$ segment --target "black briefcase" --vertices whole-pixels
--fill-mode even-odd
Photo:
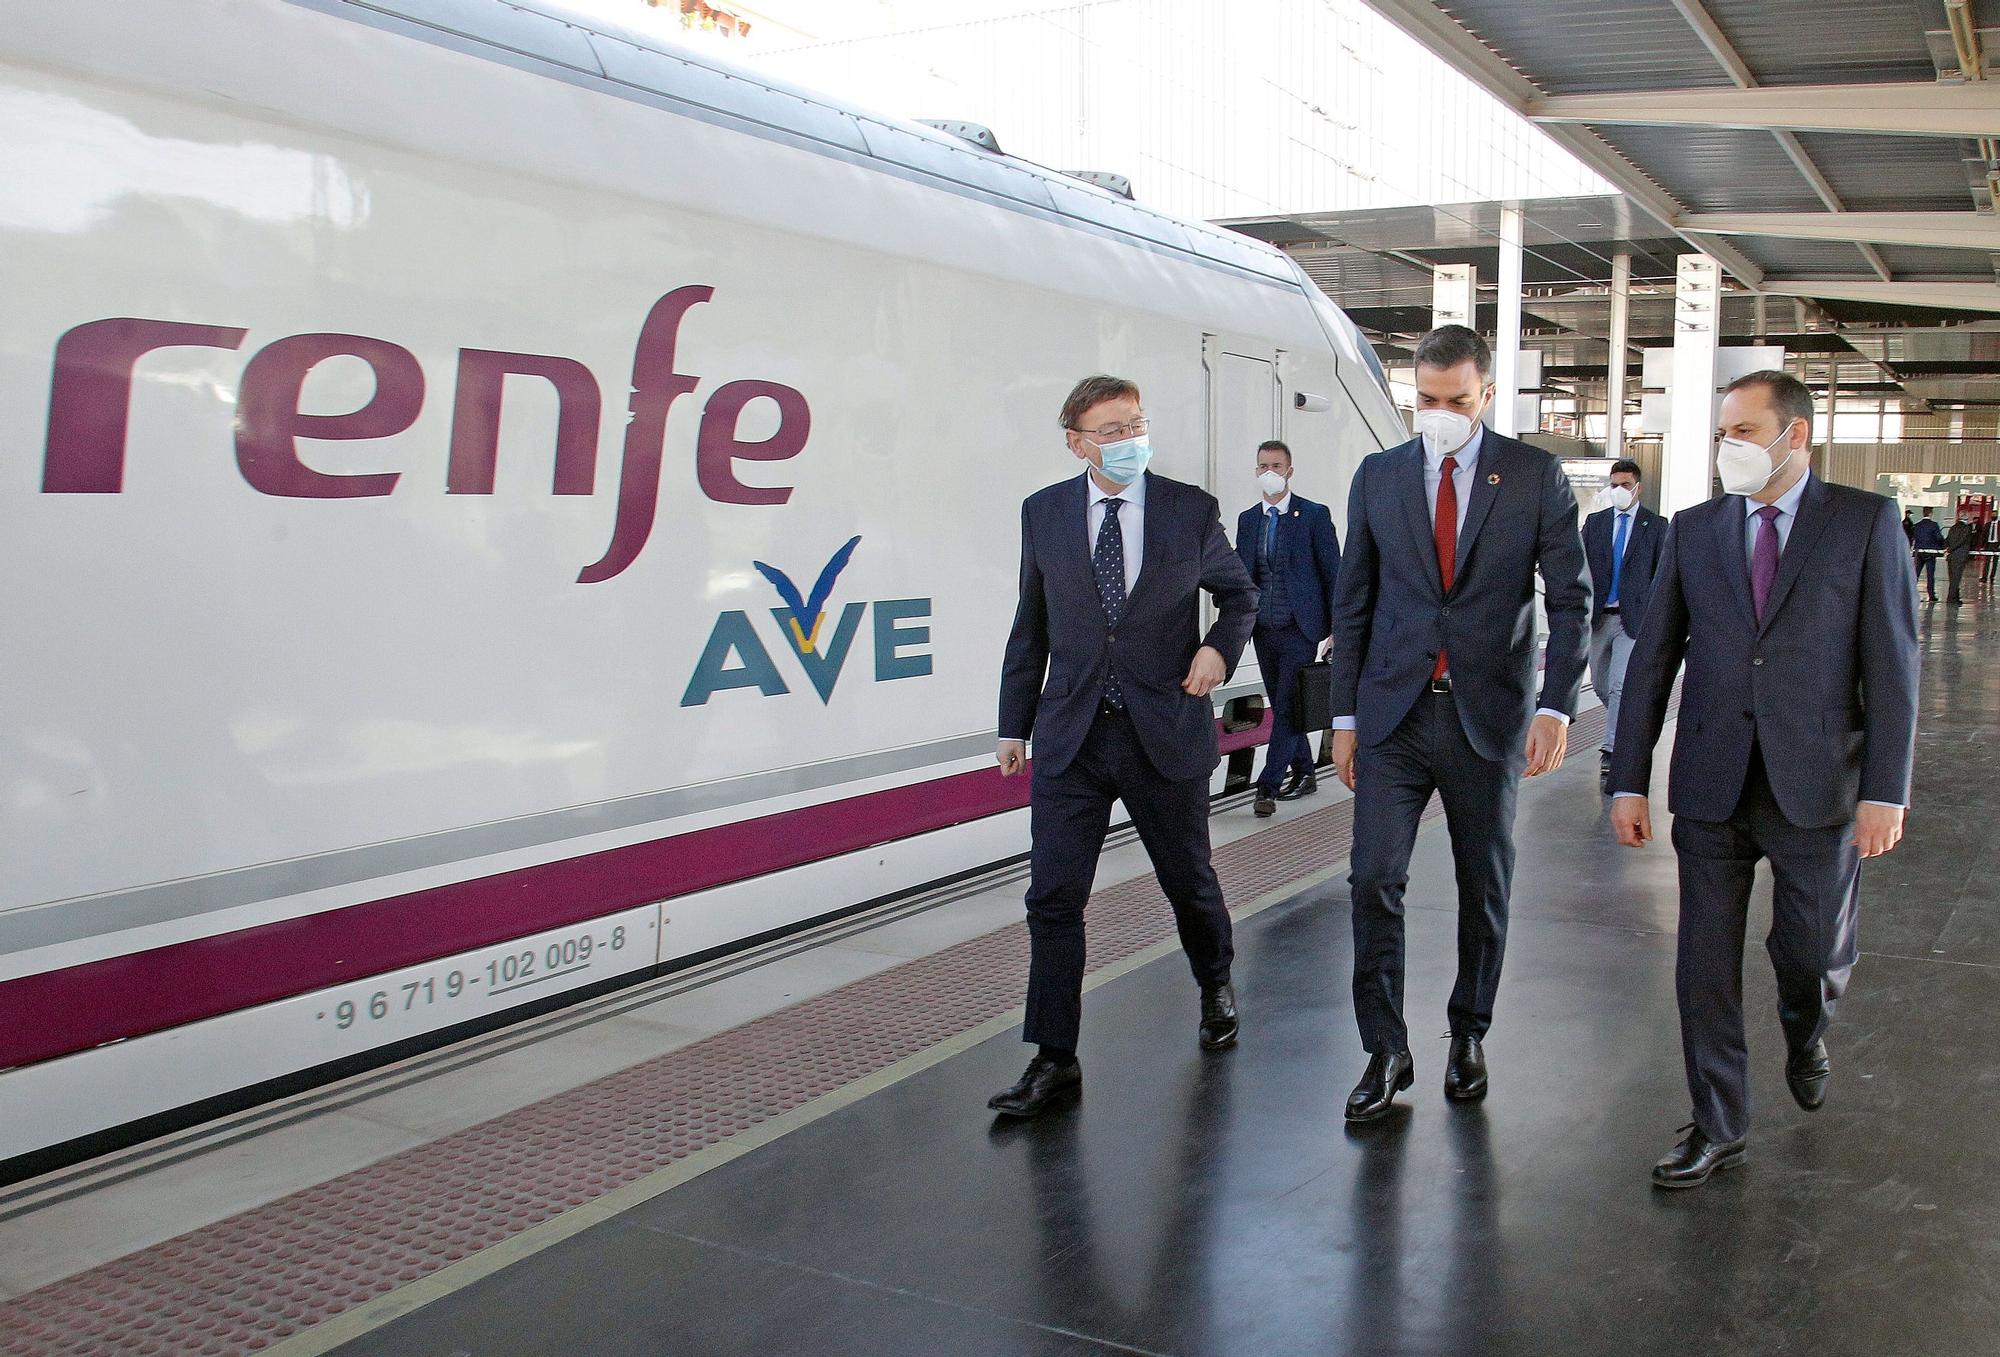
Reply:
[[[1322,660],[1302,666],[1296,675],[1294,701],[1298,727],[1301,732],[1310,733],[1324,730],[1330,726],[1332,718],[1331,672],[1329,663]]]

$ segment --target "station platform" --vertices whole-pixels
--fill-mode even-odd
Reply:
[[[1673,991],[1675,868],[1671,848],[1618,849],[1595,783],[1601,711],[1578,718],[1564,769],[1523,785],[1513,917],[1483,1103],[1448,1105],[1440,1089],[1455,920],[1449,846],[1435,818],[1421,834],[1410,887],[1408,1001],[1418,1082],[1384,1122],[1349,1128],[1340,1108],[1363,1063],[1349,999],[1345,866],[1352,806],[1334,786],[1261,822],[1239,797],[1218,810],[1216,862],[1237,918],[1241,1044],[1220,1054],[1197,1049],[1195,993],[1156,887],[1131,843],[1108,850],[1092,901],[1081,1104],[1037,1123],[997,1122],[983,1102],[1026,1062],[1017,1024],[1027,953],[1017,880],[996,876],[883,918],[861,919],[212,1128],[0,1194],[0,1353],[342,1354],[1243,1354],[1848,1353],[1988,1357],[2000,1346],[2000,1078],[1991,1033],[2000,995],[2000,608],[1927,608],[1916,805],[1904,845],[1864,870],[1862,961],[1829,1039],[1836,1068],[1826,1108],[1809,1116],[1785,1096],[1772,976],[1758,944],[1745,957],[1756,1106],[1749,1165],[1690,1193],[1657,1193],[1646,1175],[1687,1117]]]

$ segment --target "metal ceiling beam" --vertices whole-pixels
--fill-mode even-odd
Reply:
[[[1675,8],[1739,88],[1757,88],[1759,82],[1732,42],[1715,21],[1701,0],[1671,0]],[[1791,132],[1774,130],[1772,134],[1788,158],[1827,209],[1834,212],[1844,211],[1845,205],[1805,148]],[[1857,241],[1854,246],[1881,280],[1890,282],[1893,276],[1886,262],[1872,245]]]
[[[1435,54],[1441,56],[1507,106],[1525,116],[1531,104],[1543,98],[1540,89],[1429,0],[1366,0],[1370,7]],[[1680,204],[1588,127],[1554,122],[1542,128],[1546,134],[1659,220],[1670,223],[1685,213]],[[1678,230],[1681,239],[1718,260],[1735,279],[1754,290],[1762,280],[1763,270],[1735,247],[1720,239]]]
[[[1776,86],[1677,89],[1536,97],[1522,110],[1535,121],[1544,125],[1581,124],[1664,126],[1700,126],[1765,130],[1816,131],[1976,138],[2000,135],[2000,81],[1956,84],[1923,82],[1853,85]]]
[[[1697,213],[1684,215],[1679,224],[1687,230],[1725,234],[2000,251],[2000,216],[1975,212],[1835,212],[1819,213],[1789,212],[1769,213]]]
[[[2000,283],[1963,283],[1885,282],[1875,279],[1765,279],[1762,288],[1772,294],[1808,298],[1833,299],[1885,305],[1943,309],[1956,309],[2000,313]]]

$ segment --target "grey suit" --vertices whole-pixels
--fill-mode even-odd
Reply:
[[[1682,897],[1677,972],[1684,1051],[1695,1122],[1713,1141],[1737,1140],[1749,1126],[1748,1076],[1741,993],[1741,956],[1756,862],[1768,857],[1775,877],[1773,925],[1767,944],[1778,978],[1781,1023],[1791,1050],[1803,1051],[1822,1036],[1857,958],[1859,858],[1851,841],[1858,800],[1908,804],[1917,712],[1916,603],[1907,542],[1891,500],[1808,479],[1760,622],[1754,606],[1746,542],[1746,502],[1723,495],[1674,517],[1643,626],[1629,665],[1611,779],[1616,793],[1646,793],[1675,675],[1686,662],[1685,693],[1668,786]]]
[[[1651,582],[1665,538],[1667,520],[1640,505],[1630,507],[1623,558],[1614,563],[1617,512],[1608,508],[1588,516],[1581,532],[1592,579],[1593,611],[1589,661],[1593,688],[1606,710],[1606,732],[1602,749],[1608,753],[1614,745],[1624,675],[1632,646],[1643,623]],[[1611,593],[1615,574],[1617,589],[1615,602]]]
[[[1347,543],[1337,584],[1331,664],[1334,715],[1353,718],[1358,740],[1352,891],[1355,938],[1354,1000],[1364,1046],[1373,1054],[1408,1048],[1403,1016],[1403,897],[1419,819],[1434,790],[1445,806],[1459,885],[1459,970],[1448,1013],[1453,1032],[1482,1037],[1489,1025],[1501,970],[1514,856],[1512,826],[1527,731],[1538,705],[1568,717],[1575,709],[1585,663],[1590,597],[1573,493],[1556,457],[1526,444],[1485,431],[1457,535],[1455,582],[1444,590],[1426,495],[1424,447],[1420,439],[1364,458],[1351,486]],[[1551,629],[1539,701],[1536,696],[1535,576],[1540,571]],[[1441,645],[1449,651],[1451,692],[1433,692],[1432,673]]]

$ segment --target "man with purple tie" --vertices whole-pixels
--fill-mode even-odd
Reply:
[[[1639,848],[1653,837],[1648,796],[1653,760],[1676,673],[1686,663],[1685,689],[1669,784],[1681,883],[1676,985],[1693,1122],[1686,1139],[1652,1169],[1656,1186],[1688,1189],[1743,1161],[1749,1120],[1749,1078],[1740,975],[1747,911],[1759,859],[1769,859],[1774,877],[1773,923],[1766,945],[1776,971],[1789,1091],[1807,1112],[1822,1106],[1831,1069],[1824,1035],[1856,962],[1860,861],[1892,850],[1901,837],[1914,754],[1918,668],[1914,579],[1893,501],[1822,481],[1809,473],[1813,403],[1807,387],[1786,373],[1765,370],[1732,382],[1721,405],[1717,472],[1726,493],[1676,515],[1666,537],[1644,622],[1627,670],[1612,770],[1613,825],[1620,843]]]

